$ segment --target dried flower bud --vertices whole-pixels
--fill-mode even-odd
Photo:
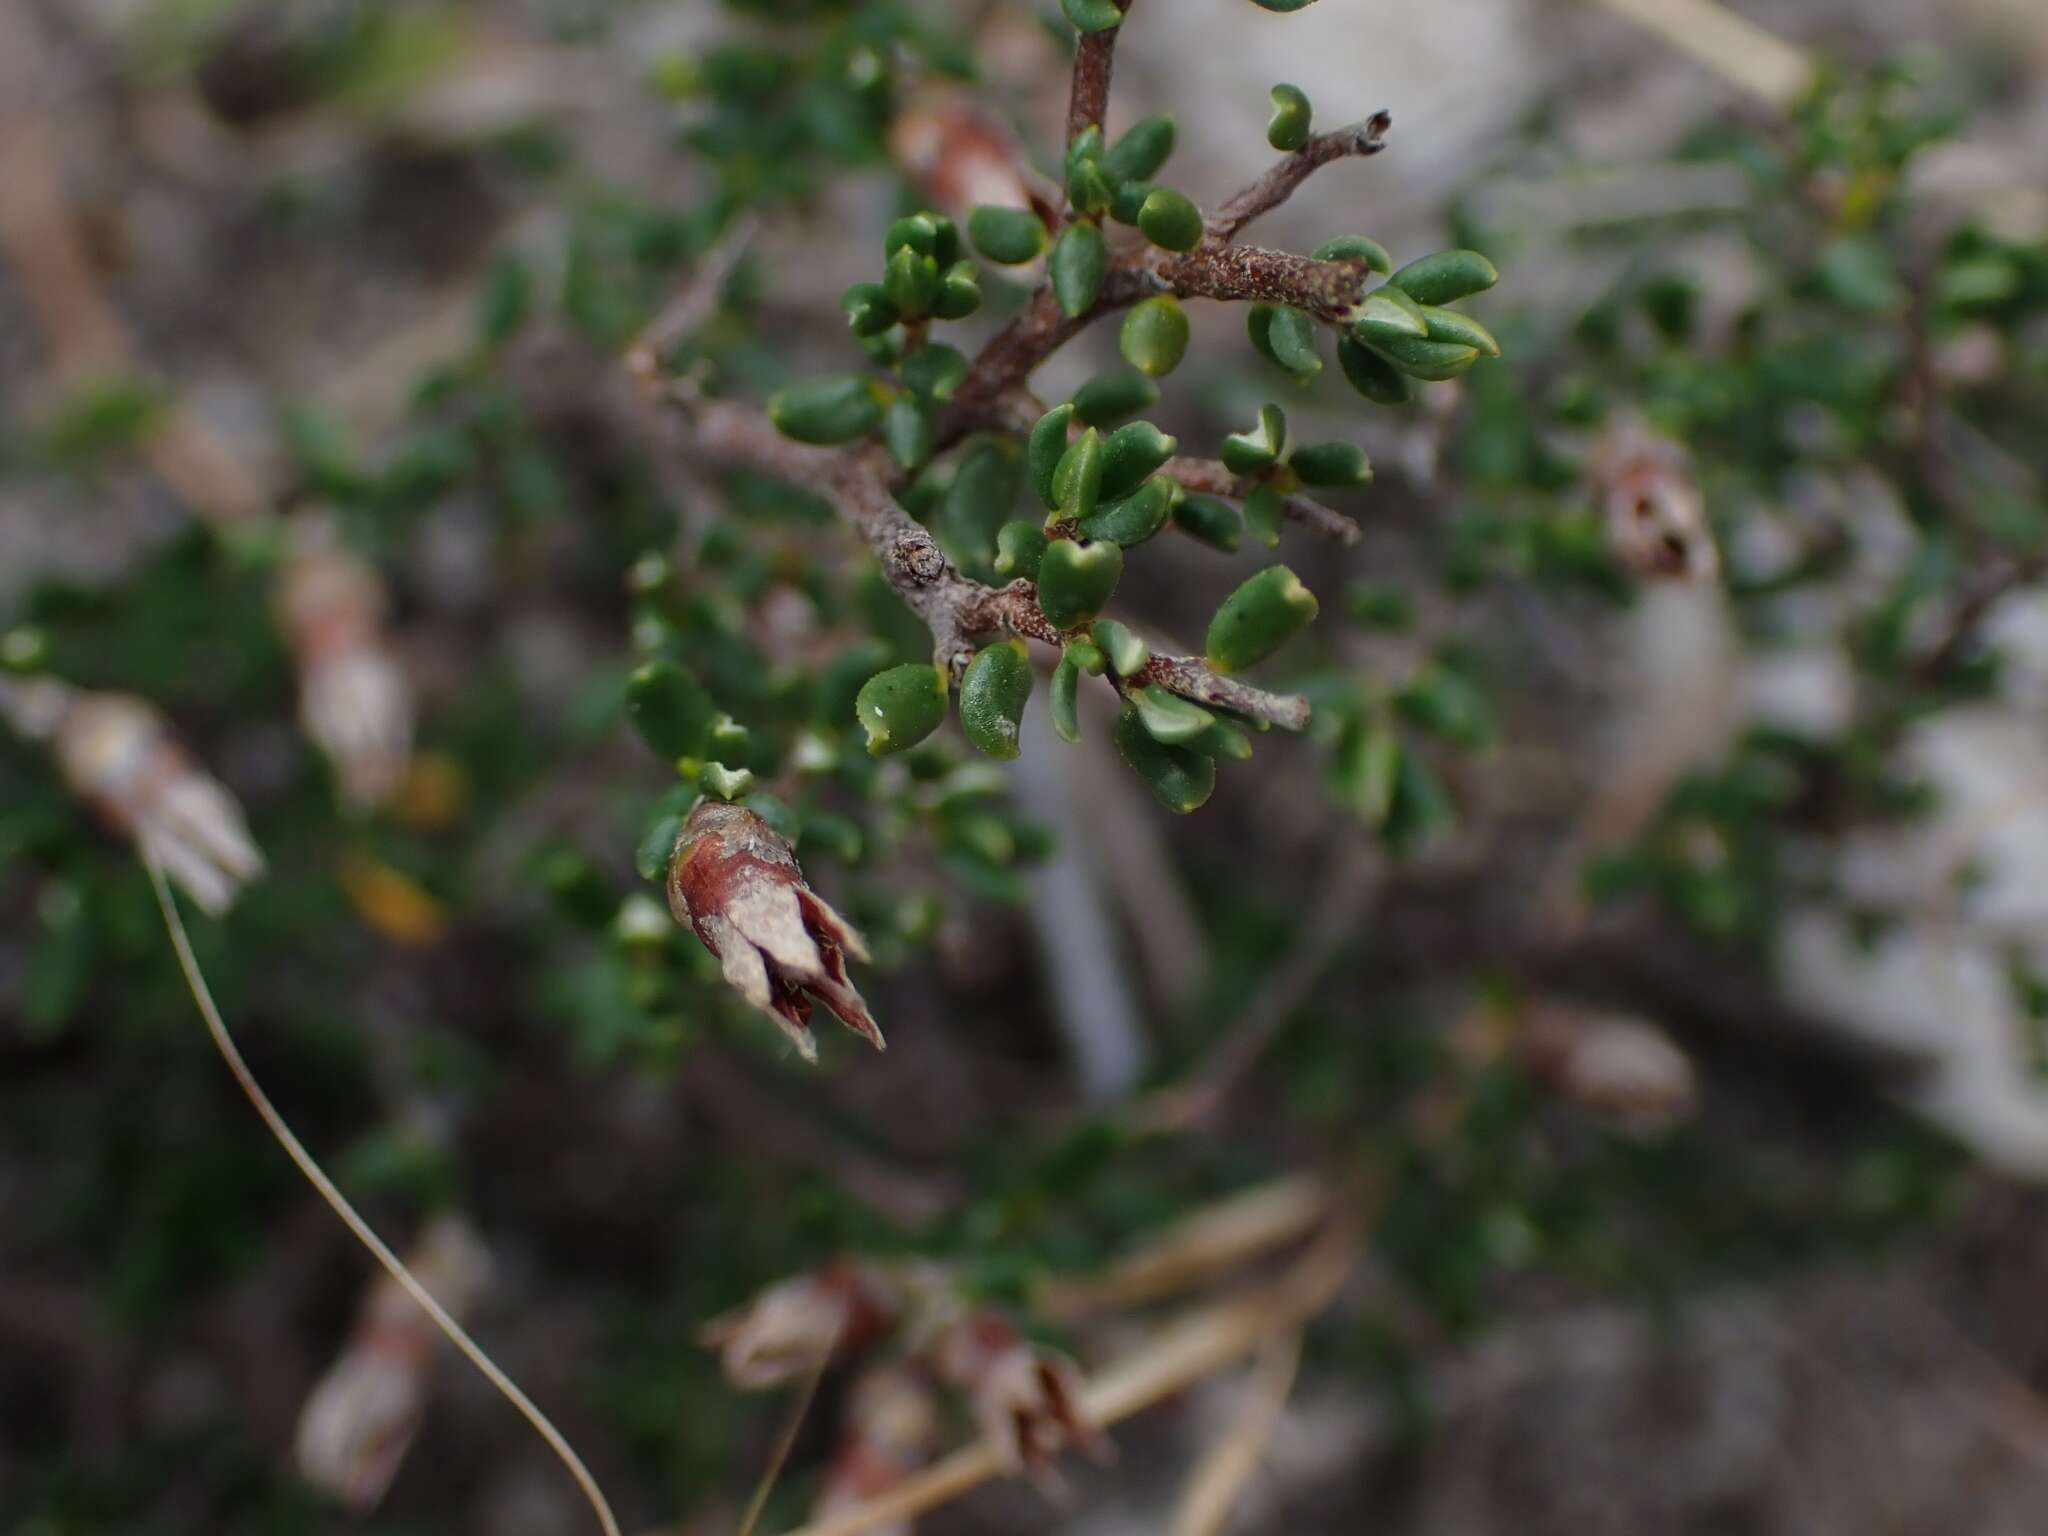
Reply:
[[[1706,521],[1702,495],[1687,470],[1682,448],[1638,423],[1623,423],[1610,433],[1594,456],[1592,476],[1602,502],[1609,545],[1619,560],[1642,576],[1695,582],[1711,581],[1718,571],[1718,554]]]
[[[1521,1055],[1531,1071],[1559,1094],[1586,1111],[1638,1136],[1656,1134],[1692,1116],[1698,1089],[1692,1062],[1658,1026],[1633,1016],[1591,1012],[1560,1004],[1536,1006],[1526,1021],[1520,1040]]]
[[[917,93],[898,114],[888,131],[894,160],[914,179],[929,205],[965,220],[978,205],[1022,210],[1035,207],[1032,191],[1021,169],[1026,160],[1020,146],[999,120],[981,111],[970,94],[953,88],[933,88]]]
[[[356,1516],[366,1515],[382,1500],[417,1430],[429,1390],[439,1335],[434,1323],[393,1279],[381,1273],[368,1292],[348,1345],[306,1400],[297,1425],[295,1456],[301,1476],[338,1498]],[[470,1311],[489,1278],[490,1258],[473,1231],[456,1217],[442,1217],[431,1224],[404,1262],[433,1297],[460,1322]]]
[[[300,718],[307,735],[333,762],[344,799],[360,808],[383,804],[398,790],[410,757],[413,731],[413,696],[408,680],[383,631],[388,603],[384,581],[374,567],[341,545],[330,518],[306,514],[293,520],[291,553],[280,571],[276,593],[278,617],[297,662],[300,688]]]
[[[795,1379],[837,1353],[858,1350],[894,1325],[900,1312],[900,1299],[879,1270],[854,1259],[839,1259],[817,1271],[776,1282],[740,1308],[706,1324],[699,1334],[702,1342],[720,1351],[721,1365],[729,1381],[745,1390],[766,1390]]]
[[[935,1393],[921,1375],[901,1365],[885,1364],[868,1369],[855,1381],[848,1395],[840,1446],[833,1457],[811,1512],[813,1520],[823,1521],[877,1498],[903,1483],[930,1459],[937,1444],[939,1417]],[[912,1524],[908,1520],[870,1527],[871,1536],[909,1536]]]
[[[816,1046],[807,1022],[814,1001],[820,1001],[845,1024],[881,1050],[883,1036],[847,975],[845,955],[868,959],[860,934],[807,886],[791,846],[751,809],[706,799],[693,808],[677,840],[669,865],[668,900],[676,920],[689,924],[721,964],[724,977],[749,1003],[773,1016],[806,1060],[816,1060]]]
[[[47,679],[18,685],[23,703],[10,711],[32,735],[47,735],[65,780],[115,830],[131,837],[201,909],[216,915],[228,909],[241,886],[261,872],[264,863],[239,806],[226,789],[192,763],[157,712],[141,699],[110,693],[81,693]]]
[[[1106,1444],[1100,1431],[1083,1418],[1080,1403],[1080,1379],[1072,1360],[1026,1341],[1005,1317],[982,1309],[949,1326],[934,1341],[930,1355],[940,1376],[966,1394],[984,1438],[1006,1469],[1043,1473],[1061,1450],[1074,1445],[1098,1454]]]

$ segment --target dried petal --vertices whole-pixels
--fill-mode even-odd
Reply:
[[[161,716],[144,701],[123,694],[66,692],[56,696],[64,704],[51,732],[54,756],[72,790],[93,805],[111,827],[131,837],[199,907],[216,916],[230,905],[241,886],[260,873],[264,864],[237,802],[222,786],[195,766],[173,738]]]
[[[785,1384],[838,1353],[856,1350],[892,1325],[897,1315],[897,1304],[882,1272],[853,1259],[841,1259],[816,1272],[775,1282],[744,1307],[706,1324],[700,1334],[702,1342],[721,1351],[721,1364],[729,1381],[742,1389],[761,1390]]]
[[[1634,422],[1618,426],[1604,441],[1593,459],[1593,480],[1602,502],[1610,547],[1623,563],[1644,577],[1700,582],[1712,580],[1718,571],[1718,553],[1706,520],[1702,494],[1687,470],[1684,452],[1677,444]]]
[[[865,961],[868,952],[858,932],[807,886],[790,845],[752,810],[706,798],[693,809],[678,838],[669,864],[668,903],[678,922],[688,923],[720,962],[724,979],[754,1006],[773,1016],[806,1060],[815,1060],[816,1047],[807,1022],[814,1002],[821,1002],[840,1020],[881,1050],[884,1039],[846,970],[847,953]]]
[[[440,1335],[429,1318],[395,1280],[381,1273],[368,1292],[348,1345],[308,1397],[296,1426],[295,1457],[302,1477],[336,1496],[356,1516],[366,1515],[382,1500],[416,1432],[430,1387]],[[430,1225],[405,1261],[416,1277],[459,1322],[471,1311],[489,1276],[489,1256],[472,1230],[456,1217],[442,1217]]]
[[[1005,1468],[1044,1474],[1060,1451],[1073,1445],[1099,1455],[1107,1446],[1101,1432],[1081,1416],[1079,1375],[1071,1359],[1028,1342],[1002,1315],[985,1309],[964,1318],[938,1338],[932,1352],[939,1375],[966,1393],[984,1437]]]

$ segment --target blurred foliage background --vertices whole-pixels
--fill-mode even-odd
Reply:
[[[1033,717],[1009,774],[944,735],[887,770],[858,751],[853,689],[928,640],[817,498],[704,467],[619,361],[660,303],[753,228],[686,357],[747,397],[852,361],[838,296],[871,271],[888,220],[936,199],[916,131],[970,101],[1054,165],[1072,35],[1053,6],[872,0],[0,1],[0,668],[144,697],[243,808],[267,869],[194,943],[260,1079],[343,1186],[401,1249],[453,1212],[490,1257],[470,1311],[477,1333],[586,1454],[629,1528],[732,1529],[784,1410],[726,1384],[698,1329],[769,1283],[847,1254],[934,1259],[1092,1367],[1144,1335],[1145,1308],[1063,1322],[1039,1301],[1214,1200],[1313,1170],[1366,1235],[1231,1528],[1338,1532],[2024,1530],[2048,1507],[2044,1068],[2048,502],[2048,25],[2027,0],[1742,6],[1792,45],[1643,30],[1602,5],[1523,0],[1263,10],[1147,0],[1122,47],[1112,126],[1175,111],[1180,183],[1207,206],[1263,168],[1267,87],[1298,80],[1330,123],[1393,109],[1389,153],[1322,172],[1259,236],[1297,249],[1362,229],[1404,255],[1454,242],[1491,254],[1507,278],[1477,304],[1507,357],[1362,423],[1336,369],[1301,384],[1260,363],[1222,306],[1190,305],[1196,338],[1162,421],[1210,443],[1277,397],[1304,433],[1362,440],[1378,480],[1336,497],[1362,541],[1286,544],[1324,619],[1274,670],[1317,706],[1307,741],[1265,736],[1197,816],[1169,819],[1114,760],[1106,715],[1068,752]],[[295,1464],[308,1394],[351,1348],[372,1268],[250,1115],[195,1018],[142,870],[27,733],[0,733],[0,1523],[24,1532],[584,1530],[589,1512],[525,1426],[451,1358],[417,1374],[432,1390],[390,1491],[351,1517]],[[891,1042],[883,1057],[840,1035],[806,1068],[661,906],[660,871],[694,787],[643,748],[625,718],[629,674],[662,657],[686,664],[720,722],[715,750],[875,952],[857,978]],[[418,706],[412,752],[376,810],[357,808],[298,724],[307,651],[276,596],[312,512],[387,584],[392,653]],[[923,1519],[921,1531],[1160,1531],[1241,1391],[1228,1373],[1117,1429],[1117,1466],[1073,1465],[1070,1500],[1000,1483]],[[1129,588],[1165,633],[1190,634],[1262,556],[1162,546]],[[799,1524],[842,1434],[839,1372],[800,1432],[766,1528]],[[964,565],[990,560],[997,518],[941,485],[920,512]],[[1105,325],[1038,375],[1049,402],[1113,363]],[[990,268],[986,331],[1026,292]]]

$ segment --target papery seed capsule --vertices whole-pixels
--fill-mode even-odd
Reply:
[[[962,729],[970,741],[983,753],[1003,760],[1018,756],[1021,721],[1033,687],[1033,676],[1024,641],[1015,638],[994,643],[977,654],[967,667],[962,677],[959,706]]]
[[[1170,373],[1185,356],[1190,336],[1190,326],[1185,312],[1173,295],[1157,295],[1137,303],[1125,318],[1119,334],[1119,348],[1125,359],[1148,376],[1156,378]]]
[[[1063,539],[1051,542],[1041,559],[1038,577],[1038,596],[1041,609],[1054,628],[1065,630],[1086,622],[1099,614],[1115,590],[1124,563],[1121,547],[1107,541],[1086,544]]]
[[[948,683],[943,670],[927,664],[906,663],[877,673],[861,689],[856,700],[856,715],[867,734],[867,751],[876,757],[908,750],[932,734],[946,717],[948,698]]]
[[[1210,624],[1204,646],[1210,665],[1219,672],[1242,671],[1271,655],[1317,616],[1318,601],[1286,566],[1272,566],[1249,578],[1219,606]]]

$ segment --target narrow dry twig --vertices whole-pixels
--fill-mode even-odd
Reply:
[[[1356,1225],[1332,1226],[1281,1280],[1257,1292],[1198,1310],[1162,1330],[1147,1343],[1086,1383],[1080,1398],[1087,1422],[1104,1428],[1139,1413],[1238,1360],[1272,1338],[1293,1333],[1331,1303],[1361,1255]],[[1000,1475],[1003,1469],[993,1448],[983,1441],[962,1448],[879,1498],[835,1516],[807,1524],[786,1536],[861,1536],[941,1505]]]
[[[1132,1107],[1131,1123],[1142,1132],[1169,1134],[1183,1131],[1210,1117],[1257,1062],[1357,928],[1380,885],[1381,864],[1368,853],[1345,851],[1337,853],[1338,862],[1311,906],[1312,915],[1300,943],[1270,975],[1236,1022],[1205,1060],[1185,1081],[1160,1089]]]
[[[1139,1250],[1102,1271],[1089,1275],[1051,1278],[1033,1294],[1034,1314],[1068,1324],[1088,1315],[1149,1302],[1199,1286],[1233,1271],[1254,1259],[1307,1237],[1330,1217],[1334,1192],[1323,1178],[1305,1174],[1288,1176],[1253,1188],[1205,1208],[1167,1228]]]
[[[679,394],[693,422],[698,446],[712,459],[776,476],[823,494],[848,517],[880,562],[885,578],[932,632],[937,659],[957,671],[972,657],[975,637],[1004,632],[1054,645],[1066,638],[1041,612],[1032,583],[1025,579],[994,589],[965,577],[945,556],[931,535],[905,514],[891,492],[892,466],[879,448],[869,444],[840,449],[805,446],[782,436],[759,411],[725,401],[692,401],[685,390]],[[1155,683],[1178,695],[1293,730],[1306,727],[1310,705],[1299,695],[1278,695],[1213,671],[1200,658],[1156,654],[1125,681],[1138,688]]]
[[[1260,1465],[1293,1388],[1301,1358],[1302,1339],[1299,1331],[1270,1338],[1261,1348],[1242,1403],[1222,1438],[1205,1455],[1186,1485],[1171,1528],[1175,1536],[1221,1536]]]
[[[1219,461],[1179,456],[1169,459],[1161,471],[1187,490],[1242,501],[1254,487],[1252,479],[1235,475]],[[1282,497],[1282,515],[1313,532],[1343,545],[1356,544],[1361,536],[1358,524],[1351,518],[1307,496],[1289,492]]]
[[[1383,109],[1362,122],[1310,137],[1300,148],[1282,158],[1258,180],[1224,203],[1206,222],[1210,238],[1229,243],[1254,220],[1285,202],[1314,171],[1338,159],[1376,155],[1385,148],[1385,136],[1391,128],[1391,114]]]
[[[1602,0],[1609,8],[1651,30],[1725,79],[1781,110],[1792,105],[1806,90],[1814,77],[1815,63],[1807,52],[1712,0]]]
[[[354,1236],[498,1392],[529,1422],[576,1481],[607,1536],[622,1536],[617,1521],[594,1475],[553,1423],[419,1281],[367,1223],[296,1136],[254,1076],[230,1034],[203,975],[164,872],[153,851],[144,846],[142,858],[187,986],[217,1049],[237,1083],[277,1143]]]

